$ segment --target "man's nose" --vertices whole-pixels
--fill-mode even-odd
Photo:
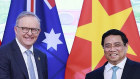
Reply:
[[[32,35],[32,30],[30,29],[27,34],[30,35]]]
[[[116,47],[115,46],[111,46],[110,49],[110,51],[115,51],[116,49]]]

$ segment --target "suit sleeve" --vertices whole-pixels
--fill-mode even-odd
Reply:
[[[0,49],[0,79],[11,79],[10,76],[10,63],[8,59],[8,57],[4,51],[3,53]]]

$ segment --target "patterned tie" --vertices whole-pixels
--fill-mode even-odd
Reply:
[[[29,50],[26,51],[27,57],[27,63],[29,72],[30,78],[31,79],[36,79],[35,75],[34,68],[31,58],[31,56],[32,52]]]
[[[113,65],[112,70],[113,70],[112,79],[117,79],[116,72],[119,68],[120,67],[114,66]]]

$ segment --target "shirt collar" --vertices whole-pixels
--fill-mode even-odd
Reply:
[[[23,53],[27,50],[28,50],[32,51],[33,54],[33,46],[32,45],[30,49],[26,49],[23,45],[19,43],[18,39],[16,37],[16,41],[22,53]]]
[[[125,57],[121,62],[116,65],[116,66],[118,66],[120,69],[123,69],[125,65],[127,58]],[[105,65],[105,69],[108,71],[111,70],[112,67],[115,66],[115,65],[112,64],[108,62],[106,66]]]

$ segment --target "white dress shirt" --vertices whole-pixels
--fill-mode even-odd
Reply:
[[[19,43],[18,39],[16,37],[16,41],[20,49],[25,62],[26,66],[28,72],[29,78],[30,79],[30,77],[27,63],[27,54],[24,52],[27,50],[29,49],[27,49]],[[33,50],[33,46],[28,50],[32,51],[33,54],[31,54],[31,59],[34,67],[35,75],[36,79],[38,79],[38,74],[35,60]]]
[[[112,67],[116,65],[112,65],[112,64],[108,62],[106,66],[105,65],[104,75],[104,79],[112,79],[112,76],[113,72]],[[116,71],[116,73],[117,79],[121,79],[121,78],[123,71],[127,58],[126,57],[122,60],[124,61],[122,61],[118,64],[116,66],[120,68]]]

